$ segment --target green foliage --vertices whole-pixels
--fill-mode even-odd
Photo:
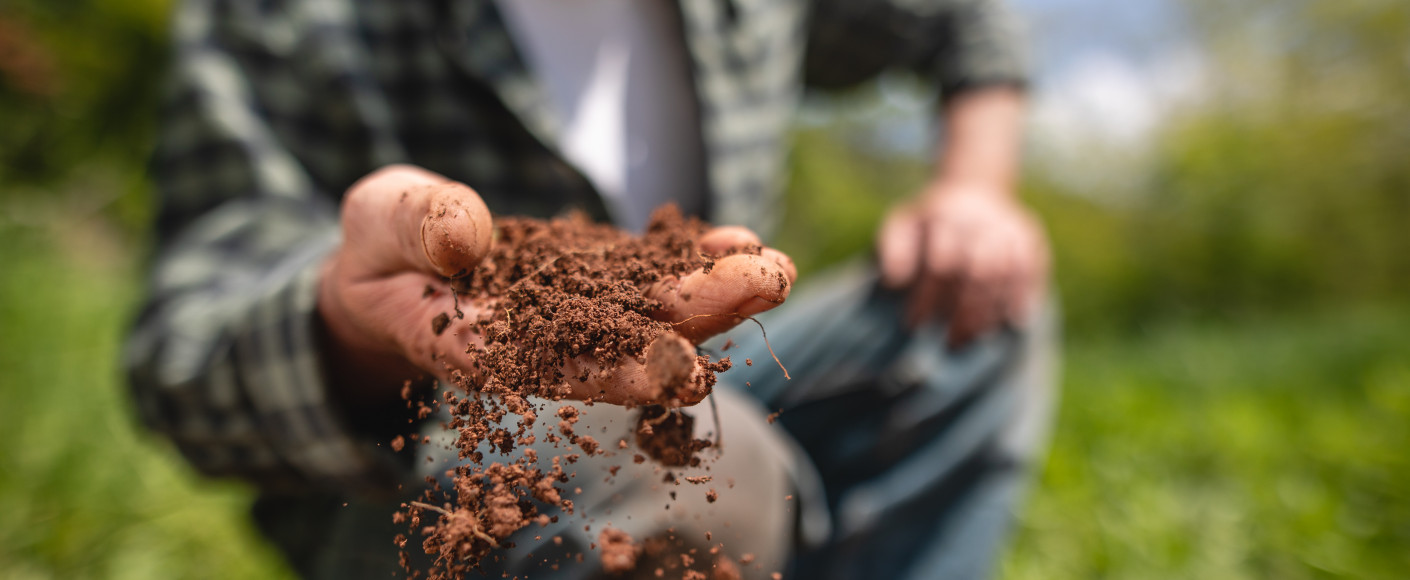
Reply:
[[[1151,257],[1172,264],[1208,264],[1161,280],[1172,293],[1215,309],[1230,310],[1258,305],[1297,306],[1314,301],[1395,299],[1410,281],[1410,236],[1404,235],[1403,222],[1410,209],[1410,67],[1406,66],[1404,47],[1410,45],[1410,8],[1400,2],[1320,2],[1285,5],[1221,3],[1207,9],[1226,18],[1206,23],[1207,46],[1230,47],[1214,64],[1216,77],[1251,81],[1216,89],[1213,102],[1167,132],[1140,227],[1152,233]],[[1261,46],[1234,51],[1248,31],[1234,28],[1229,22],[1262,17],[1275,23]]]
[[[67,203],[100,210],[132,232],[141,229],[150,217],[141,170],[150,147],[160,76],[163,70],[169,0],[88,1],[80,0],[14,0],[0,5],[0,120],[0,201],[49,196],[56,185],[77,179],[88,180],[93,189],[71,191]]]
[[[0,332],[0,440],[6,442],[0,460],[0,575],[9,578],[275,578],[288,576],[273,550],[256,538],[246,514],[251,497],[248,489],[199,479],[170,446],[161,444],[137,426],[120,372],[118,351],[136,296],[134,252],[111,231],[88,221],[57,221],[43,227],[13,227],[0,223]]]
[[[1401,578],[1410,565],[1410,460],[1403,451],[1410,440],[1410,361],[1403,350],[1410,341],[1410,311],[1369,309],[1360,311],[1288,316],[1278,321],[1233,327],[1226,324],[1170,324],[1134,340],[1116,335],[1075,341],[1067,351],[1064,399],[1050,457],[1021,521],[1021,532],[1004,563],[1007,580],[1059,578],[1281,578]]]
[[[790,256],[804,275],[871,250],[876,227],[891,204],[911,193],[922,184],[925,168],[922,164],[900,162],[871,154],[864,150],[848,146],[833,132],[823,129],[802,129],[794,134],[789,166],[791,179],[787,194],[784,218],[774,244]]]
[[[1105,251],[1059,234],[1057,240],[1069,298],[1080,305],[1073,315],[1083,322],[1104,314],[1086,298],[1098,295],[1108,318],[1128,327],[1159,317],[1192,315],[1226,317],[1316,306],[1397,301],[1410,283],[1410,240],[1402,224],[1410,212],[1410,71],[1403,48],[1410,45],[1410,5],[1390,2],[1208,2],[1198,3],[1196,32],[1210,56],[1212,85],[1205,101],[1174,116],[1157,143],[1151,174],[1141,191],[1129,192],[1127,203],[1106,210],[1120,225],[1109,229],[1099,217],[1094,222],[1107,238]],[[1057,233],[1073,230],[1068,220],[1072,195],[1049,186],[1039,201]],[[1109,254],[1104,264],[1090,261],[1088,252]]]

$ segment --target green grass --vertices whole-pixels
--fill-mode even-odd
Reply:
[[[0,442],[0,577],[13,579],[48,578],[277,578],[284,572],[274,552],[258,540],[244,515],[252,496],[238,486],[201,481],[172,450],[138,429],[123,386],[118,358],[123,331],[131,316],[138,289],[130,252],[101,231],[99,219],[24,228],[9,227],[0,222]],[[69,234],[63,239],[54,234],[61,228]]]
[[[1095,336],[1068,341],[1064,401],[1051,455],[1003,567],[1004,578],[1397,578],[1410,566],[1410,312],[1369,310],[1338,316],[1303,314],[1238,325],[1166,325],[1139,336]],[[244,515],[251,497],[244,487],[202,481],[165,445],[137,428],[123,388],[118,360],[121,337],[139,290],[131,251],[92,221],[23,227],[0,225],[0,442],[0,576],[8,578],[265,578],[286,575],[277,557],[255,534]]]
[[[1003,567],[1007,580],[1047,578],[1403,578],[1410,569],[1410,317],[1404,311],[1369,310],[1340,316],[1302,315],[1236,327],[1187,325],[1156,329],[1137,340],[1122,337],[1077,341],[1068,348],[1065,398],[1049,461],[1023,518],[1021,533]]]

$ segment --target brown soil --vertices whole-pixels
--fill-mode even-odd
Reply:
[[[713,445],[709,440],[693,439],[694,418],[686,413],[667,409],[660,406],[649,406],[643,408],[638,420],[636,431],[637,446],[662,465],[673,467],[689,466],[694,467],[699,466],[701,462],[698,452]]]
[[[653,386],[639,403],[665,403],[644,406],[636,431],[637,446],[664,466],[700,465],[699,451],[712,444],[692,438],[694,419],[674,406],[701,401],[715,383],[715,373],[729,368],[728,358],[713,362],[689,350],[668,324],[653,317],[662,305],[645,294],[652,285],[713,265],[713,257],[699,254],[693,242],[707,229],[699,220],[684,220],[674,206],[657,210],[644,236],[636,237],[578,215],[548,221],[518,218],[498,218],[494,251],[477,270],[453,283],[460,303],[481,305],[484,316],[471,322],[484,345],[468,345],[465,352],[442,355],[469,357],[473,372],[452,374],[461,394],[447,390],[441,396],[453,415],[447,427],[457,431],[455,446],[462,461],[453,471],[454,490],[442,490],[432,478],[424,501],[407,503],[395,518],[421,537],[421,549],[436,559],[429,578],[456,578],[472,571],[513,533],[535,522],[546,526],[551,519],[539,513],[541,506],[558,506],[571,515],[574,506],[563,489],[579,456],[605,453],[595,438],[574,433],[579,409],[570,405],[534,406],[528,396],[558,401],[573,393],[572,380],[581,385],[625,362],[647,363],[646,380]],[[607,527],[599,537],[604,570],[625,571],[635,566],[638,549],[625,533]],[[541,439],[552,443],[564,452],[544,465],[533,449],[524,449],[514,462],[485,464],[480,448],[486,441],[504,455]],[[466,314],[458,308],[432,320],[427,329],[438,334]],[[546,433],[532,432],[540,412],[558,416],[557,428]],[[405,549],[409,538],[398,535],[397,544]],[[414,579],[424,571],[407,570]]]
[[[598,542],[601,552],[602,567],[605,572],[612,573],[628,572],[635,569],[639,550],[628,533],[607,526],[599,535]]]

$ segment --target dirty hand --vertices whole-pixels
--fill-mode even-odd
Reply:
[[[937,318],[949,320],[947,341],[954,348],[1003,323],[1020,325],[1044,294],[1049,266],[1049,245],[1039,222],[1006,190],[941,181],[930,186],[918,199],[892,210],[878,232],[878,248],[883,285],[908,292],[906,320],[913,327]]]
[[[471,188],[415,166],[389,166],[367,176],[349,188],[342,205],[343,245],[324,263],[318,297],[318,311],[323,324],[323,350],[333,385],[355,412],[395,402],[403,381],[428,374],[445,380],[453,370],[469,371],[466,357],[448,356],[465,352],[466,344],[479,341],[470,322],[477,318],[477,304],[459,303],[465,315],[439,334],[433,333],[428,323],[439,313],[455,310],[455,302],[446,279],[468,275],[491,250],[493,226],[490,211]],[[752,315],[775,307],[785,299],[797,274],[787,257],[769,248],[758,254],[738,254],[719,259],[709,275],[699,271],[655,285],[647,294],[665,304],[656,317],[669,322],[683,322],[672,339],[686,347],[733,327],[743,319],[728,314]],[[588,384],[572,384],[574,396],[617,402],[634,401],[630,385],[646,384],[644,366],[631,360]],[[760,244],[757,236],[745,229],[725,227],[711,230],[698,241],[701,252],[722,253],[730,248]],[[762,268],[787,276],[787,287],[760,285],[761,276],[745,276]]]

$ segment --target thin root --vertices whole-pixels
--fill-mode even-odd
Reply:
[[[678,322],[672,323],[673,326],[678,326],[696,318],[718,316],[730,316],[738,318],[748,319],[758,325],[767,348],[771,356],[775,361],[783,372],[786,380],[792,380],[786,368],[774,352],[772,348],[765,329],[761,322],[760,322],[752,316],[743,315],[736,312],[734,313],[710,314],[699,314],[691,316]]]
[[[489,544],[493,547],[498,548],[499,546],[496,539],[485,533],[477,527],[472,527],[471,531],[473,535]],[[452,515],[450,512],[440,507],[417,501],[410,501],[409,505],[434,511],[448,517]]]
[[[408,504],[413,506],[434,511],[446,516],[450,516],[452,513],[440,507],[417,501],[412,501]]]
[[[707,396],[710,403],[715,430],[715,439],[714,448],[717,455],[722,452],[722,431],[720,417],[718,410],[717,403],[712,393]]]

